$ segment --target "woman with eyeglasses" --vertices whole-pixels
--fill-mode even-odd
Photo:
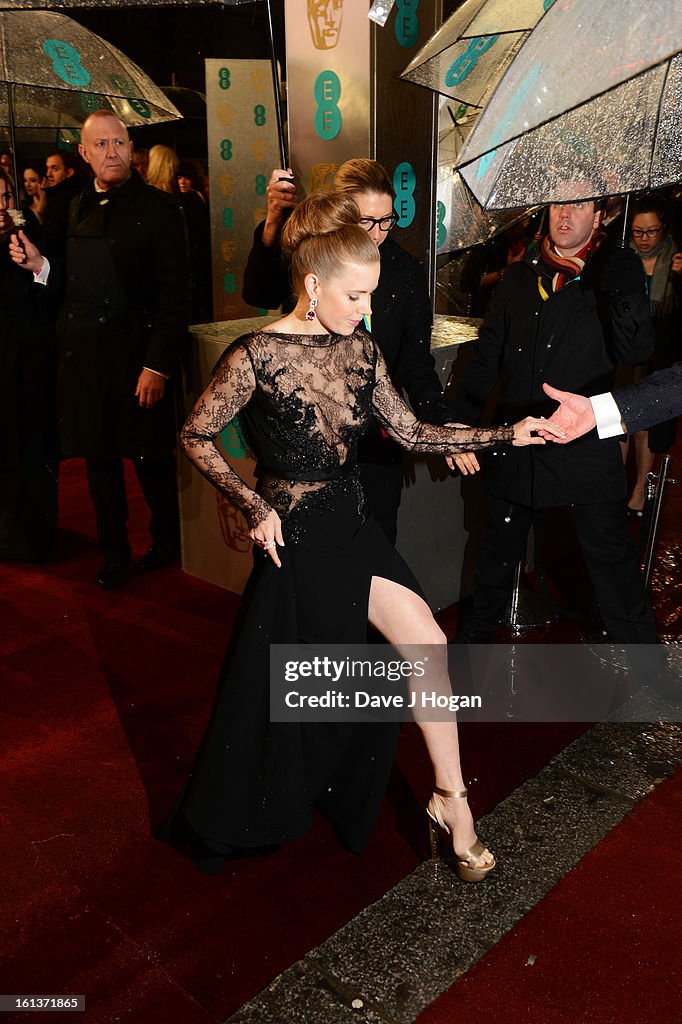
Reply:
[[[393,384],[399,392],[405,392],[415,413],[425,422],[441,424],[451,418],[430,351],[432,312],[425,275],[419,262],[400,246],[390,234],[397,221],[393,206],[395,192],[386,169],[376,161],[360,158],[347,161],[338,168],[334,180],[334,189],[353,198],[360,211],[361,223],[379,250],[380,268],[379,284],[372,297],[372,312],[366,324],[383,355]],[[281,256],[280,235],[287,214],[298,202],[291,170],[275,169],[267,189],[267,220],[257,227],[244,278],[243,297],[247,303],[263,308],[290,308],[292,289],[287,267]],[[402,479],[402,454],[400,448],[374,423],[360,443],[359,456],[360,474],[372,515],[393,543],[396,538]]]
[[[55,396],[56,362],[54,337],[45,305],[45,288],[33,282],[33,277],[15,265],[8,253],[8,243],[18,215],[24,219],[23,231],[35,242],[39,226],[36,218],[26,217],[17,210],[13,181],[6,171],[0,166],[0,560],[23,561],[43,561],[51,555],[57,516],[57,470]]]
[[[634,379],[639,379],[652,371],[667,368],[682,356],[682,255],[676,242],[666,230],[666,209],[662,199],[652,196],[638,200],[634,205],[631,226],[631,247],[640,257],[645,273],[650,312],[655,331],[655,347],[652,359]],[[638,431],[634,436],[636,471],[636,479],[628,501],[628,515],[640,519],[643,515],[648,472],[653,471],[656,454],[668,451],[675,439],[677,419],[672,419],[656,425],[648,430]]]

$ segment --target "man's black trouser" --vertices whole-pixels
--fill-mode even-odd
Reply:
[[[656,644],[656,627],[652,608],[646,592],[634,547],[627,532],[624,500],[620,500],[570,506],[575,527],[599,604],[601,617],[608,632],[621,643]],[[512,503],[487,493],[485,504],[485,527],[478,558],[474,596],[474,611],[464,624],[465,633],[493,633],[502,621],[513,587],[515,566],[525,557],[528,533],[534,516],[533,508]]]
[[[119,458],[86,459],[88,484],[96,515],[98,544],[105,559],[118,558],[125,560],[130,558],[130,547],[127,534],[128,504],[125,486],[123,460]],[[175,459],[173,455],[132,459],[142,492],[151,512],[150,529],[152,543],[171,547],[179,545],[179,517]]]

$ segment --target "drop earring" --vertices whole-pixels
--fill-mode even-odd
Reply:
[[[308,321],[314,321],[316,318],[316,314],[317,300],[314,296],[310,298],[309,308],[305,315],[305,319]]]

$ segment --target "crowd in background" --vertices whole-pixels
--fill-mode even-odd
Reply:
[[[58,340],[63,333],[64,304],[76,280],[68,245],[93,198],[91,166],[69,149],[57,147],[40,158],[17,159],[19,187],[14,187],[15,163],[8,149],[0,153],[0,560],[43,561],[52,555],[57,519],[57,487],[59,459],[65,457],[63,411],[57,400],[63,369]],[[161,145],[135,153],[141,189],[151,171],[153,188],[164,193],[183,221],[189,258],[188,295],[191,287],[191,322],[212,321],[210,231],[206,178],[200,166],[191,160],[180,161],[174,150]],[[15,265],[9,255],[10,237],[19,229],[45,258],[45,279],[39,281]],[[104,302],[113,314],[121,286],[110,282]],[[119,296],[123,304],[141,305],[137,298]],[[144,270],[148,277],[147,288],[152,289],[153,272]],[[101,285],[94,278],[87,288],[97,290]]]

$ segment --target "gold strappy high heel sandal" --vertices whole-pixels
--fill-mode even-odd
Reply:
[[[496,865],[494,858],[490,864],[476,864],[487,849],[478,839],[471,848],[462,852],[454,851],[457,859],[456,868],[456,873],[461,880],[469,882],[478,882],[484,879]],[[432,798],[429,802],[427,809],[431,850],[431,859],[436,862],[440,860],[439,839],[439,827],[451,836],[451,829],[445,821],[437,804]],[[468,790],[464,789],[459,791],[449,791],[434,786],[434,793],[446,798],[466,798]]]

